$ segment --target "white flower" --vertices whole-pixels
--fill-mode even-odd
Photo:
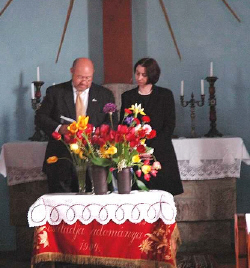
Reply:
[[[145,124],[142,129],[145,130],[146,134],[148,134],[152,131],[152,127],[148,124]]]

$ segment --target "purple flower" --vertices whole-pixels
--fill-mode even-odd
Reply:
[[[126,124],[131,125],[132,121],[133,121],[133,117],[129,116],[130,117],[126,117],[124,121]]]
[[[116,111],[117,110],[117,106],[113,103],[107,103],[104,107],[103,109],[104,113],[112,113]]]

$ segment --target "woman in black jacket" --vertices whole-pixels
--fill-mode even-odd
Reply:
[[[122,94],[122,102],[120,118],[122,120],[124,116],[124,108],[130,108],[134,103],[141,104],[144,111],[150,118],[151,120],[149,124],[156,130],[156,137],[147,141],[147,145],[154,148],[154,154],[157,160],[161,163],[162,169],[158,171],[157,176],[151,178],[149,182],[143,181],[149,189],[153,189],[164,190],[174,195],[177,195],[183,193],[183,189],[178,167],[176,156],[171,139],[175,126],[175,106],[173,94],[170,89],[159,87],[155,85],[159,79],[160,75],[160,69],[156,60],[149,58],[144,58],[135,63],[134,70],[135,78],[138,85],[137,87]]]

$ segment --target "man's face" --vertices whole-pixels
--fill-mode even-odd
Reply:
[[[72,78],[73,86],[79,91],[83,91],[88,88],[90,88],[92,83],[93,79],[94,70],[92,66],[87,64],[77,63],[76,66],[71,68]]]

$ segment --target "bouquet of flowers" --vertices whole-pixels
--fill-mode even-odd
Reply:
[[[79,161],[90,162],[95,165],[109,168],[108,183],[110,183],[112,179],[112,171],[116,170],[120,171],[124,168],[128,167],[132,168],[137,167],[134,176],[135,181],[140,189],[147,190],[145,184],[137,178],[142,176],[147,181],[149,181],[151,177],[156,175],[161,166],[159,162],[157,162],[153,154],[154,150],[146,145],[146,140],[154,138],[156,135],[156,131],[149,126],[150,119],[143,111],[144,109],[140,105],[136,104],[125,110],[125,114],[122,122],[114,131],[111,120],[111,126],[104,124],[96,128],[93,125],[89,124],[89,116],[79,116],[78,121],[73,123],[68,126],[68,134],[64,135],[64,140],[61,139],[60,134],[56,132],[52,133],[54,138],[62,140],[70,150],[74,163],[79,163]],[[116,108],[115,104],[107,103],[103,109],[105,113],[109,113],[111,119],[112,117],[112,113],[115,112]],[[138,119],[138,114],[142,115],[141,120]]]

